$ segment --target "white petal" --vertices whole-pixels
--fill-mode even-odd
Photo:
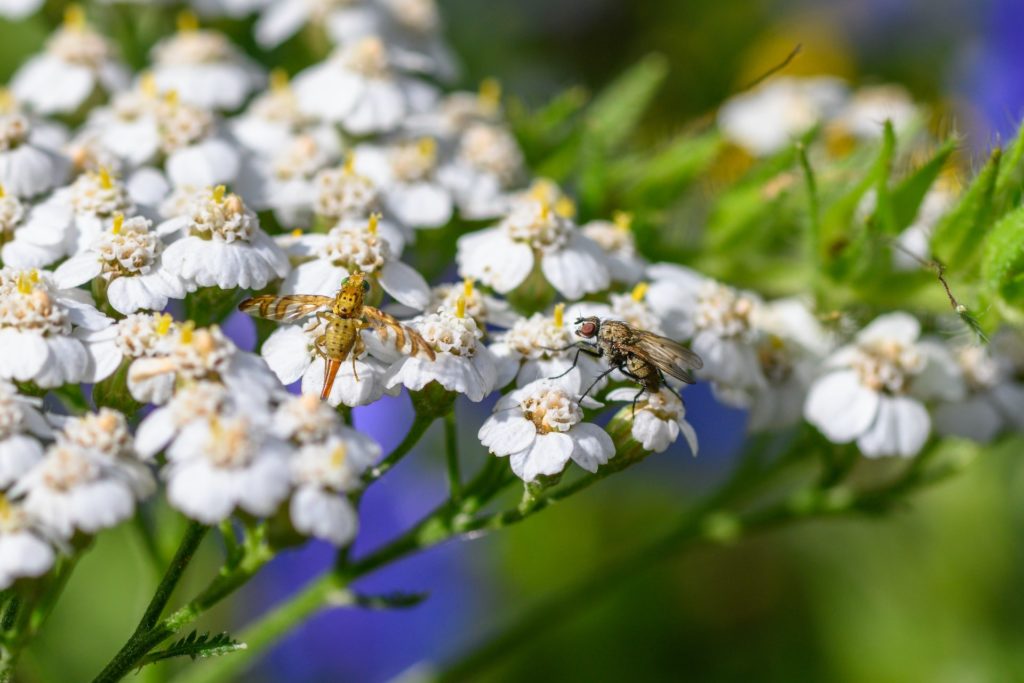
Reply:
[[[930,430],[931,422],[927,411],[920,402],[905,396],[883,396],[878,407],[876,420],[869,430],[858,438],[857,445],[865,456],[900,455],[906,457],[916,455],[927,440]]]
[[[527,482],[535,480],[539,475],[553,475],[561,472],[570,458],[574,448],[573,439],[567,434],[556,432],[552,432],[544,435],[538,435],[530,448],[510,456],[510,463],[514,472],[522,479]]]
[[[577,299],[585,294],[603,290],[609,286],[610,280],[607,264],[607,258],[598,245],[574,229],[568,242],[562,248],[550,251],[542,256],[541,267],[546,279],[567,299]]]
[[[96,255],[90,252],[86,252],[68,259],[53,272],[55,282],[60,289],[65,289],[78,286],[98,276],[102,270],[102,265]]]
[[[857,334],[857,338],[859,342],[882,341],[892,340],[908,345],[916,342],[920,334],[920,324],[916,318],[906,313],[900,312],[894,312],[879,316]]]
[[[854,440],[868,429],[874,421],[879,408],[879,394],[865,387],[860,383],[857,373],[852,370],[841,370],[827,374],[816,381],[811,387],[804,409],[805,418],[819,429],[830,440],[837,443],[845,443]]]
[[[478,437],[483,445],[489,449],[492,454],[499,456],[505,456],[528,448],[537,436],[537,429],[533,422],[525,418],[519,409],[510,409],[495,414],[488,418],[478,431]]]
[[[569,433],[574,445],[571,457],[580,467],[590,472],[596,472],[599,466],[605,464],[615,454],[615,448],[611,438],[604,429],[596,425],[584,422],[573,426]]]
[[[430,301],[430,288],[423,276],[410,266],[400,261],[390,261],[385,264],[380,272],[379,281],[383,289],[400,303],[422,311]]]

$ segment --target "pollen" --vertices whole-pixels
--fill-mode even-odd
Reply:
[[[465,318],[466,310],[466,299],[464,296],[460,296],[457,300],[456,305],[456,309],[455,313],[456,317],[461,319]]]
[[[6,192],[4,187],[3,184],[0,184],[0,198],[2,198],[6,196]]]
[[[336,448],[333,449],[330,456],[330,463],[332,467],[337,468],[341,467],[345,462],[347,455],[347,450],[344,443],[339,443]]]
[[[463,282],[463,297],[467,300],[473,297],[474,291],[474,280],[471,278],[466,278]]]
[[[496,111],[501,102],[502,94],[502,87],[500,82],[497,78],[489,77],[481,81],[478,92],[478,100],[482,108],[488,111]]]
[[[564,326],[564,318],[565,302],[556,305],[553,314],[553,318],[555,326],[560,328]]]
[[[179,339],[182,345],[187,345],[192,343],[195,329],[195,322],[191,320],[187,320],[180,325],[180,335]]]
[[[300,228],[295,228],[290,233],[292,237],[297,237],[295,238],[301,237],[304,233],[302,229]]]
[[[179,103],[179,95],[177,89],[170,89],[164,93],[163,97],[166,104],[172,107],[176,107]]]
[[[343,169],[346,174],[354,174],[355,172],[354,166],[355,160],[355,156],[353,152],[350,151],[346,154],[343,165]]]
[[[155,329],[156,334],[160,336],[166,336],[170,330],[173,320],[172,316],[169,314],[162,314],[157,317],[157,322]]]
[[[31,275],[28,271],[23,271],[18,275],[17,282],[17,289],[20,294],[30,294],[33,290],[33,281]]]
[[[383,216],[379,212],[375,212],[370,214],[368,222],[367,227],[368,232],[372,235],[376,235],[378,230],[379,222]]]
[[[566,196],[562,196],[557,199],[554,207],[556,214],[564,218],[571,219],[575,217],[577,210],[575,202],[570,198]]]
[[[150,98],[155,98],[158,94],[158,86],[154,75],[151,71],[146,71],[141,74],[139,81],[139,89],[142,94]]]
[[[85,28],[86,24],[86,17],[83,8],[78,4],[71,4],[65,9],[63,17],[63,22],[66,27],[77,30],[81,30]]]
[[[14,110],[15,98],[8,88],[2,87],[4,88],[0,88],[0,113],[10,113]]]
[[[123,227],[124,221],[124,214],[119,212],[114,215],[113,219],[113,223],[112,227],[111,232],[116,235],[121,233]]]
[[[648,283],[644,282],[640,282],[632,289],[631,294],[632,299],[637,302],[641,302],[644,298],[646,294],[649,287]]]
[[[632,213],[624,211],[616,211],[613,215],[613,222],[616,227],[624,231],[631,231],[634,218]]]
[[[223,185],[218,185],[213,188],[211,195],[214,202],[219,204],[223,202],[226,194],[226,187]]]
[[[176,21],[177,31],[184,33],[193,32],[199,29],[199,22],[197,16],[191,11],[186,10],[181,12],[177,15]]]
[[[271,91],[280,93],[286,91],[290,88],[288,72],[281,68],[277,67],[270,71],[269,78],[269,83]]]
[[[113,188],[113,179],[112,175],[107,167],[101,167],[99,170],[99,183],[101,188],[105,190],[109,190]]]

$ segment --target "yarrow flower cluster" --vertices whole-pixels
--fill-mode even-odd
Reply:
[[[898,87],[851,88],[834,78],[773,78],[723,104],[712,129],[686,156],[712,149],[703,172],[677,167],[675,147],[653,161],[629,153],[590,174],[572,176],[567,167],[620,148],[588,149],[601,124],[591,121],[543,166],[564,185],[530,176],[538,140],[505,118],[499,84],[488,79],[477,92],[442,92],[457,71],[434,0],[196,0],[190,4],[201,17],[253,17],[254,43],[268,49],[313,33],[325,38],[320,61],[269,72],[220,31],[203,27],[190,11],[150,49],[147,68],[131,75],[113,43],[75,6],[0,94],[0,590],[41,577],[100,532],[130,519],[156,494],[199,527],[217,526],[229,553],[222,585],[239,585],[276,551],[311,536],[339,547],[339,568],[358,533],[361,494],[409,451],[436,418],[444,421],[452,498],[408,540],[490,529],[475,516],[508,482],[522,482],[525,497],[514,513],[485,520],[494,527],[542,508],[563,477],[581,486],[676,445],[697,455],[702,425],[686,403],[708,395],[680,390],[687,381],[707,382],[717,402],[746,411],[747,430],[799,438],[829,452],[913,458],[947,435],[987,443],[1024,428],[1024,342],[1009,326],[986,340],[945,278],[938,238],[953,231],[960,179],[934,162],[933,186],[848,177],[860,151],[883,148],[872,174],[917,164],[893,163],[892,134],[920,142],[925,111]],[[406,394],[417,413],[408,437],[388,456],[362,431],[362,406]],[[491,411],[475,434],[489,454],[472,495],[463,497],[454,406],[458,397]],[[974,338],[953,338],[930,296],[896,298],[924,282],[923,268],[935,270],[959,321],[973,322]],[[1005,178],[992,172],[991,184],[971,195],[971,222],[955,252],[975,271],[973,240]],[[760,229],[762,215],[791,210],[804,172],[813,216],[785,215],[785,234]],[[687,183],[698,189],[675,206],[646,200]],[[806,227],[811,262],[792,265],[793,244]],[[0,3],[4,17],[26,16],[41,2]],[[995,309],[1016,310],[998,297],[1020,289],[985,284]],[[625,323],[624,337],[606,338],[592,319]],[[843,198],[826,212],[818,184]],[[909,278],[905,287],[883,292],[888,275]],[[238,308],[279,325],[229,317]],[[551,116],[572,124],[569,99]]]

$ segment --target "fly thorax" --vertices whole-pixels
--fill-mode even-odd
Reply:
[[[557,250],[568,242],[573,226],[571,221],[560,215],[548,202],[525,199],[516,203],[509,215],[503,220],[502,225],[509,237],[516,241],[528,244],[535,249],[543,251]]]
[[[552,432],[567,432],[575,425],[582,421],[583,417],[582,411],[574,399],[565,391],[559,388],[545,387],[540,387],[520,400],[520,407],[525,418],[533,422],[539,434],[546,434]]]
[[[215,416],[210,418],[207,438],[205,443],[204,453],[209,461],[215,466],[222,469],[233,469],[245,467],[251,463],[255,454],[258,450],[257,446],[251,442],[250,433],[254,427],[243,417],[225,418]]]
[[[213,64],[229,61],[235,56],[232,47],[224,35],[214,31],[204,30],[185,30],[178,32],[156,46],[153,53],[154,63],[160,66],[171,66]]]
[[[373,182],[367,177],[355,172],[349,163],[343,166],[319,171],[314,178],[316,192],[315,211],[319,215],[331,218],[341,218],[347,216],[367,216],[376,208],[378,201],[378,192]]]
[[[394,19],[402,26],[410,31],[424,35],[429,35],[440,29],[440,15],[435,0],[393,0],[389,4],[389,8]]]
[[[312,135],[301,135],[294,138],[285,149],[274,158],[272,165],[274,176],[280,180],[303,179],[309,179],[314,177],[316,173],[330,163],[331,158]]]
[[[478,341],[482,333],[472,318],[467,316],[459,317],[449,310],[442,309],[435,313],[425,316],[417,326],[420,333],[430,346],[437,352],[464,357],[471,357],[475,355]]]
[[[463,134],[460,141],[458,152],[459,159],[476,170],[495,175],[504,187],[508,187],[522,175],[524,166],[524,159],[515,138],[504,128],[484,123],[474,123]]]
[[[23,431],[25,418],[22,405],[13,386],[7,382],[0,384],[0,441],[4,440]]]
[[[93,70],[99,70],[104,63],[111,59],[113,52],[111,45],[103,36],[84,25],[76,26],[66,25],[53,33],[46,43],[46,52],[65,62],[86,67]]]
[[[173,94],[166,96],[157,109],[157,120],[162,152],[169,154],[199,142],[211,136],[215,130],[215,119],[212,113],[205,109],[188,103],[182,102]]]
[[[41,282],[36,271],[22,271],[13,276],[14,285],[6,278],[0,290],[0,329],[5,328],[36,332],[45,336],[66,336],[70,334],[72,326],[67,311],[53,299],[45,283]]]
[[[891,394],[902,394],[909,390],[912,378],[923,370],[925,365],[925,358],[915,345],[908,345],[893,339],[881,339],[862,343],[857,346],[857,352],[853,361],[853,367],[857,372],[863,385],[875,391],[884,391]]]
[[[537,313],[526,319],[519,318],[510,330],[504,334],[503,339],[513,350],[523,357],[533,359],[549,358],[553,356],[564,355],[564,352],[553,351],[550,349],[560,349],[570,344],[573,340],[569,331],[562,325],[557,325],[553,318]]]
[[[69,419],[63,427],[62,436],[67,442],[110,458],[129,457],[133,455],[133,439],[124,416],[118,412],[105,407],[97,412]]]
[[[24,207],[18,198],[13,196],[4,194],[0,185],[0,245],[4,244],[12,239],[16,228],[18,227],[25,213]]]
[[[437,166],[438,156],[436,141],[428,136],[418,140],[402,142],[391,148],[389,155],[392,169],[395,177],[404,182],[415,182],[430,178]]]
[[[222,186],[218,186],[208,197],[197,202],[192,206],[188,234],[207,240],[214,240],[226,243],[249,242],[258,226],[257,217],[245,207],[240,197],[234,194],[225,195]]]
[[[754,336],[752,317],[757,304],[754,299],[728,286],[713,282],[708,282],[701,287],[698,296],[696,309],[695,324],[698,330],[709,331],[722,338],[749,338]]]
[[[102,473],[99,464],[86,453],[82,448],[70,443],[58,443],[49,448],[43,461],[39,466],[40,478],[43,485],[56,492],[65,492],[98,479]]]
[[[317,257],[350,270],[357,270],[367,273],[374,273],[392,258],[390,244],[375,232],[368,229],[366,225],[360,223],[337,226],[329,232],[327,238],[319,247],[316,252]]]
[[[328,489],[338,492],[349,490],[356,484],[355,472],[348,459],[347,444],[342,439],[332,439],[325,443],[305,446],[291,461],[291,470],[294,482],[298,486],[305,485]]]
[[[140,276],[150,273],[162,249],[163,245],[158,236],[150,231],[150,222],[142,216],[125,220],[121,224],[115,216],[115,225],[111,232],[101,234],[93,247],[103,264],[103,277],[108,281],[121,276]]]
[[[79,176],[70,187],[70,202],[76,214],[108,218],[117,213],[128,214],[134,212],[134,205],[124,184],[104,168],[96,172],[88,172]]]
[[[15,112],[0,115],[0,152],[9,150],[17,147],[24,143],[28,138],[31,128],[29,121],[24,115]]]
[[[332,58],[336,64],[343,69],[360,75],[368,79],[387,79],[391,76],[389,56],[384,42],[378,36],[367,36],[337,52]]]

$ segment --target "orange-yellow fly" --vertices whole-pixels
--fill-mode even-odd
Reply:
[[[360,332],[367,327],[375,327],[381,340],[386,341],[390,331],[395,333],[395,343],[398,348],[404,348],[407,337],[411,347],[409,352],[414,355],[421,352],[433,360],[436,353],[418,333],[377,308],[364,304],[364,297],[371,287],[364,273],[356,270],[344,279],[335,297],[317,295],[260,295],[240,302],[239,309],[251,315],[275,321],[293,323],[313,314],[325,327],[324,332],[314,340],[315,351],[325,359],[325,379],[321,395],[322,401],[328,397],[341,364],[350,357],[355,375],[355,360],[365,351]]]

